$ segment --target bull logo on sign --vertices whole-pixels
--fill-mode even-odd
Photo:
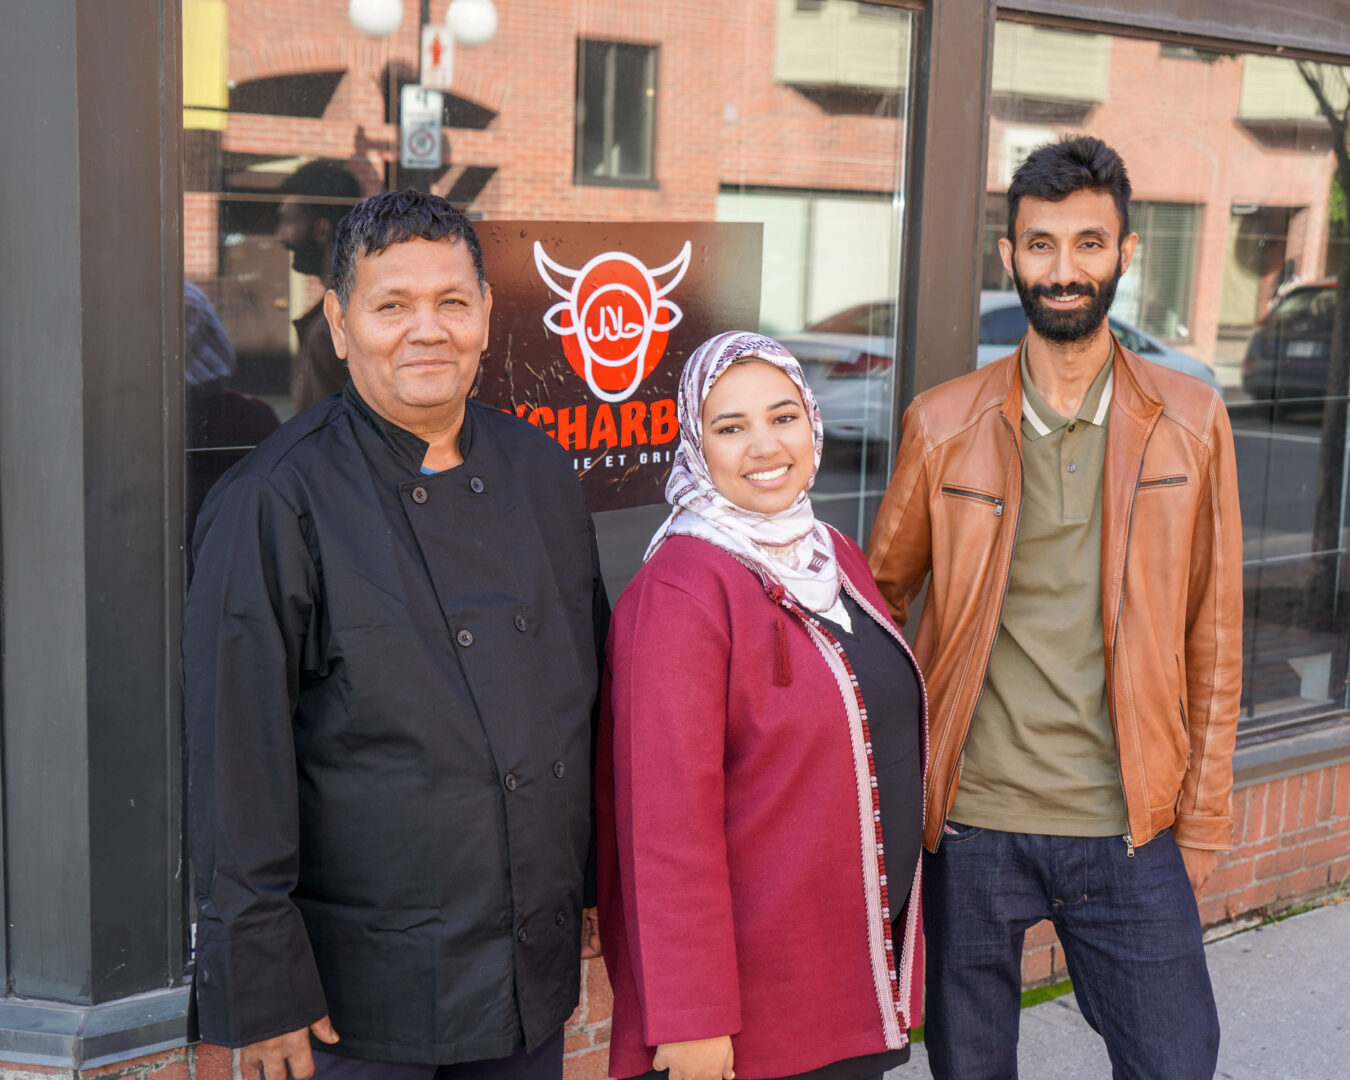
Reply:
[[[667,297],[687,272],[692,248],[687,240],[676,259],[653,270],[627,252],[611,251],[595,256],[578,271],[551,260],[537,240],[534,245],[534,260],[541,279],[562,299],[549,308],[542,318],[546,327],[560,336],[568,362],[598,398],[607,402],[621,402],[630,397],[663,356],[670,331],[681,321],[684,312]],[[657,283],[663,276],[668,278],[662,286]],[[570,286],[559,283],[570,278]]]

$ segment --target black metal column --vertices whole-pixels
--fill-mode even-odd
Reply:
[[[978,340],[978,277],[983,229],[983,202],[988,136],[988,104],[994,19],[994,0],[931,0],[921,14],[918,62],[911,119],[909,227],[906,232],[901,354],[909,361],[903,364],[898,406],[903,410],[917,393],[975,366]]]
[[[7,989],[12,996],[89,1006],[180,984],[184,965],[181,769],[176,700],[176,636],[181,578],[181,202],[176,165],[181,121],[177,3],[172,0],[43,0],[0,0],[0,236],[0,516],[0,567],[3,573],[3,807]],[[19,1023],[12,998],[0,1003],[0,1030]]]

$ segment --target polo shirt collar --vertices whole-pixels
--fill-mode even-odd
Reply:
[[[1025,340],[1019,355],[1022,386],[1022,413],[1025,423],[1032,430],[1026,434],[1034,438],[1040,438],[1069,423],[1070,418],[1062,417],[1047,405],[1032,382],[1027,365]],[[1113,394],[1115,344],[1112,338],[1111,352],[1090,387],[1076,415],[1076,419],[1087,421],[1098,427],[1105,427]]]

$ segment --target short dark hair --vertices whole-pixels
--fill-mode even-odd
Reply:
[[[1120,217],[1122,238],[1129,233],[1129,206],[1131,187],[1126,168],[1118,153],[1102,140],[1091,136],[1064,136],[1058,141],[1037,146],[1015,172],[1007,194],[1008,211],[1007,237],[1015,243],[1014,229],[1021,198],[1027,195],[1055,202],[1081,190],[1104,191],[1112,196]]]
[[[486,292],[486,283],[481,244],[468,217],[441,197],[409,189],[385,192],[364,199],[349,211],[339,225],[333,248],[333,288],[344,311],[356,279],[356,262],[363,256],[378,254],[394,244],[420,239],[431,241],[462,239],[470,253],[480,291]]]
[[[342,162],[332,159],[316,159],[300,167],[283,181],[279,190],[284,195],[295,197],[312,217],[327,219],[336,227],[362,193],[357,177]],[[309,201],[307,197],[319,200],[347,200],[343,202]]]

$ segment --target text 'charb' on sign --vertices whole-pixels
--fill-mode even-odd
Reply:
[[[534,424],[570,453],[592,509],[613,509],[662,501],[664,483],[678,440],[676,394],[683,361],[704,339],[727,328],[757,328],[761,226],[736,223],[558,223],[516,222],[480,224],[486,273],[494,295],[492,325],[478,396]]]

